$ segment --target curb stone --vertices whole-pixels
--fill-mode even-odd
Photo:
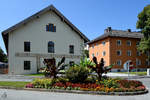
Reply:
[[[136,95],[140,95],[145,94],[149,92],[147,87],[146,90],[142,91],[130,92],[107,92],[109,93],[98,91],[87,91],[73,90],[67,90],[53,89],[47,89],[33,88],[23,88],[9,87],[1,87],[0,85],[0,89],[8,89],[19,90],[34,91],[46,92],[50,92],[65,93],[71,93],[80,94],[84,94],[99,95],[110,95],[114,96],[112,95],[117,96],[115,95],[122,96]]]

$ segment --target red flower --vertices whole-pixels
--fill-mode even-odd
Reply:
[[[31,83],[30,83],[26,85],[26,88],[34,88],[34,85]]]

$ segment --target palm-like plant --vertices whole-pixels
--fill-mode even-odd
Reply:
[[[59,61],[56,67],[56,63],[55,58],[49,59],[44,59],[44,62],[42,62],[46,65],[45,74],[46,77],[57,78],[57,74],[58,74],[60,70],[64,70],[67,65],[65,63],[65,57],[63,57],[60,62]]]
[[[80,67],[85,67],[92,66],[96,65],[91,61],[87,59],[89,58],[85,57],[83,60],[83,57],[80,61]]]
[[[104,61],[103,57],[99,63],[97,62],[97,58],[95,57],[93,57],[93,61],[95,64],[95,66],[93,66],[89,65],[88,67],[92,69],[92,71],[96,72],[98,76],[99,81],[101,81],[102,75],[104,73],[108,73],[106,72],[110,71],[113,66],[113,65],[108,66],[110,67],[104,67]]]

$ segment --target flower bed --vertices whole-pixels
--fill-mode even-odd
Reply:
[[[65,79],[58,80],[56,79],[36,79],[32,82],[26,85],[26,88],[40,88],[53,89],[70,90],[75,90],[88,91],[92,91],[107,92],[105,93],[112,92],[128,92],[145,91],[146,89],[146,87],[141,83],[143,82],[132,80],[124,80],[114,79],[108,78],[110,79],[105,79],[99,82],[98,80],[94,83],[72,83],[67,81],[69,80]]]

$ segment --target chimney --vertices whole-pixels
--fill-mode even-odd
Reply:
[[[107,28],[108,32],[111,32],[113,30],[111,29],[113,28],[109,27]]]
[[[107,33],[112,31],[111,27],[106,27],[108,28],[104,30],[104,33]]]
[[[131,29],[128,29],[128,32],[131,32]]]

